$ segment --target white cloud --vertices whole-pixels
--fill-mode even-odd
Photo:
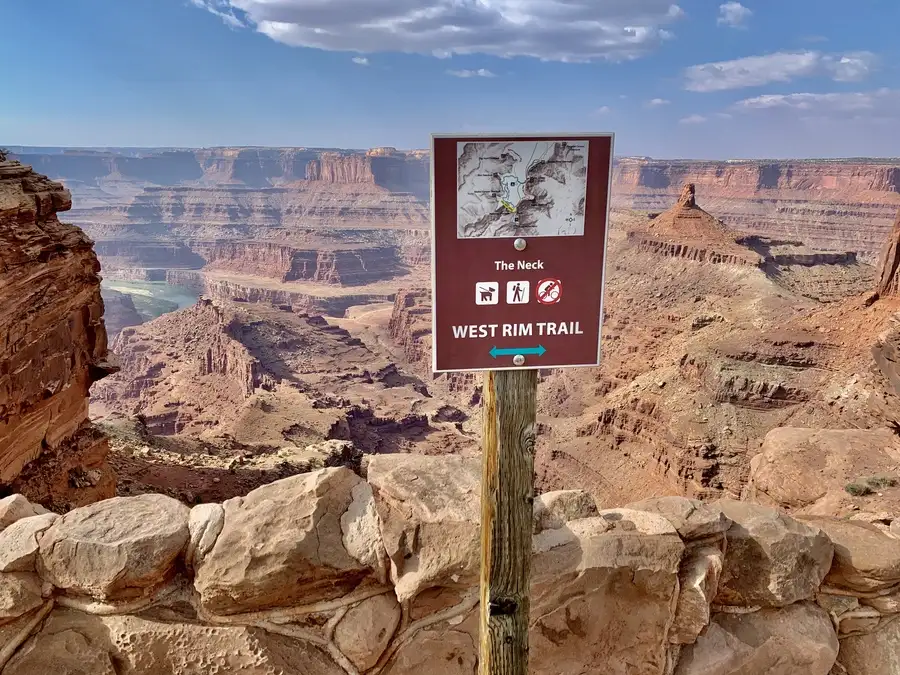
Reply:
[[[292,46],[371,53],[390,51],[448,56],[455,54],[483,54],[504,57],[527,56],[554,61],[628,60],[647,54],[672,35],[665,27],[682,17],[684,11],[670,0],[477,0],[191,0],[195,4],[216,14],[231,16],[237,23],[249,26],[275,40]]]
[[[686,90],[698,92],[710,92],[764,85],[775,82],[788,82],[801,77],[825,76],[838,81],[857,81],[865,78],[876,66],[877,58],[870,52],[853,52],[841,55],[831,55],[813,51],[779,52],[767,55],[747,57],[735,60],[695,65],[686,69],[684,73]]]
[[[353,57],[352,62],[358,65],[365,66],[371,65],[367,57]]]
[[[205,9],[221,19],[225,24],[234,29],[247,27],[241,20],[236,17],[228,3],[224,0],[190,0],[190,2],[198,8]]]
[[[708,121],[706,117],[698,114],[693,114],[679,120],[679,124],[700,124],[704,123]]]
[[[603,106],[595,110],[595,113],[599,115],[604,115],[610,113],[612,110],[610,106]]]
[[[669,100],[660,98],[654,98],[648,102],[648,106],[653,107],[658,107],[668,105],[671,103]]]
[[[490,78],[497,77],[491,70],[483,69],[471,70],[450,70],[446,71],[448,75],[460,78],[483,77]]]
[[[717,20],[718,24],[736,28],[743,26],[753,13],[750,9],[735,1],[730,1],[719,5],[719,16]]]
[[[834,80],[842,82],[854,82],[863,80],[873,71],[877,64],[877,58],[870,52],[863,51],[850,53],[832,59],[827,66]]]
[[[900,118],[900,90],[883,88],[873,91],[863,92],[812,93],[774,94],[758,96],[739,101],[732,106],[733,110],[740,112],[779,111],[795,111],[806,117],[861,118]]]

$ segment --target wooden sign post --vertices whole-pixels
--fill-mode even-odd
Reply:
[[[526,675],[528,668],[529,585],[531,566],[534,451],[536,418],[537,370],[485,372],[483,390],[483,455],[481,516],[480,675]]]
[[[528,668],[529,588],[531,572],[534,457],[538,368],[599,366],[604,271],[613,147],[612,134],[464,136],[434,135],[432,139],[432,244],[433,372],[483,371],[483,467],[481,497],[481,568],[480,675],[526,675]]]

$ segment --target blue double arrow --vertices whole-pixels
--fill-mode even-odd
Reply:
[[[499,356],[532,355],[543,356],[547,350],[541,345],[536,346],[538,347],[518,348],[506,348],[500,349],[495,346],[490,350],[490,355],[495,359]]]

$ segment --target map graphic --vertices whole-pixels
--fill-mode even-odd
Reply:
[[[485,238],[551,236],[584,236],[584,213],[587,179],[588,141],[541,141],[461,142],[457,144],[458,163],[457,238]]]

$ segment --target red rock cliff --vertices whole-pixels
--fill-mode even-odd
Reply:
[[[667,208],[685,182],[695,183],[705,209],[737,231],[780,238],[797,238],[799,232],[807,246],[822,250],[859,252],[866,261],[874,262],[900,203],[900,165],[880,160],[746,161],[674,161],[626,158],[617,161],[614,169],[612,204],[617,208],[657,211]]]
[[[0,363],[0,484],[50,506],[63,509],[114,496],[114,478],[106,462],[107,440],[88,420],[88,392],[92,383],[112,370],[107,361],[107,337],[104,325],[98,262],[90,241],[79,228],[59,222],[56,213],[71,208],[70,194],[61,185],[33,172],[30,167],[0,157]]]
[[[900,294],[900,279],[898,279],[898,268],[900,268],[900,210],[897,215],[894,226],[883,247],[881,256],[879,276],[876,291],[880,297]]]

